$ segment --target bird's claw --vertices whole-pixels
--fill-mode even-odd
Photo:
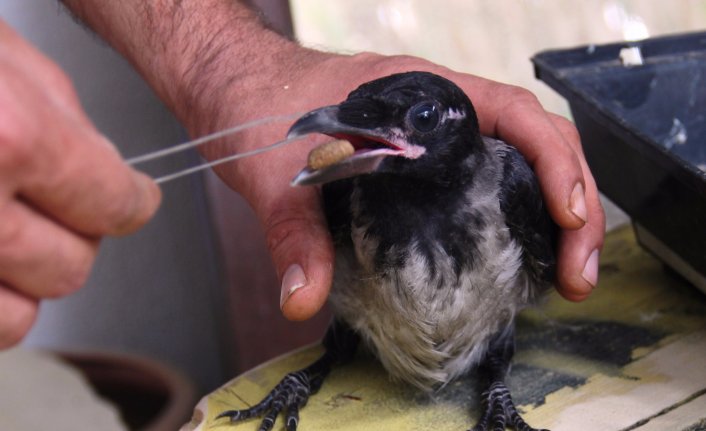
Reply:
[[[307,401],[312,392],[309,373],[303,370],[287,374],[274,389],[259,403],[247,409],[226,411],[218,415],[215,419],[229,418],[231,422],[239,422],[254,417],[263,417],[259,431],[268,431],[272,429],[279,413],[285,411],[286,415],[284,428],[288,431],[296,431],[299,420],[299,410]]]
[[[549,431],[542,429],[536,429],[531,427],[522,419],[515,406],[510,393],[506,385],[502,382],[494,382],[487,391],[482,394],[482,407],[483,413],[477,425],[468,431],[504,431],[508,425],[516,431]]]

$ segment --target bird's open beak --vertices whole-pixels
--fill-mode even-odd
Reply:
[[[355,150],[353,154],[328,166],[319,169],[305,168],[292,180],[292,185],[307,185],[320,184],[372,172],[378,169],[383,159],[389,156],[401,156],[415,159],[425,152],[423,148],[408,144],[402,137],[395,134],[394,130],[384,129],[368,129],[360,128],[341,123],[338,119],[338,106],[333,105],[321,108],[310,112],[301,117],[289,130],[287,138],[291,138],[314,133],[321,133],[335,138],[349,141]]]

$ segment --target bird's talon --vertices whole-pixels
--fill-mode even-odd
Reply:
[[[226,411],[218,415],[216,419],[227,417],[231,423],[242,421],[254,417],[263,417],[258,431],[270,431],[274,426],[277,418],[281,412],[285,412],[285,430],[290,431],[297,431],[299,416],[299,409],[306,404],[310,395],[318,390],[325,377],[329,373],[331,365],[334,361],[335,355],[327,352],[318,360],[309,366],[301,370],[287,374],[275,387],[270,393],[257,404],[247,409]]]
[[[515,431],[549,431],[542,429],[536,429],[531,427],[522,419],[515,406],[510,393],[505,384],[501,382],[494,382],[488,390],[482,393],[482,416],[478,423],[470,431],[504,431],[508,425]]]

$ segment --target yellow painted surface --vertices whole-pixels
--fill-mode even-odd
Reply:
[[[540,423],[551,430],[622,430],[630,427],[644,419],[649,418],[703,391],[706,386],[706,367],[703,356],[706,351],[706,331],[700,331],[675,341],[624,367],[619,375],[610,376],[598,373],[590,377],[587,383],[577,388],[563,388],[549,395],[543,405],[526,414],[525,419],[531,423]],[[666,427],[663,431],[681,429]],[[706,410],[702,410],[702,418],[706,418]],[[689,425],[683,421],[682,425]]]
[[[529,424],[557,431],[578,431],[595,430],[682,431],[706,419],[705,399],[706,385],[706,296],[664,271],[663,266],[637,246],[628,227],[608,234],[601,261],[601,282],[590,299],[580,304],[570,303],[553,294],[541,307],[522,313],[518,329],[518,350],[509,382],[512,391]],[[378,362],[362,353],[353,363],[335,368],[320,390],[301,411],[300,431],[339,430],[465,430],[475,423],[477,399],[473,380],[460,380],[433,394],[423,394],[410,387],[390,381]],[[232,426],[226,419],[213,420],[223,410],[245,408],[259,401],[286,373],[306,366],[321,354],[320,346],[312,346],[271,361],[238,377],[203,399],[196,408],[194,418],[183,430],[257,430],[260,421],[255,418]],[[274,429],[283,429],[281,416]]]
[[[704,418],[706,411],[706,395],[702,395],[677,407],[671,411],[665,413],[653,419],[644,425],[635,429],[635,431],[649,431],[682,430],[685,423],[692,424],[698,424],[702,427],[699,429],[706,429],[706,419]]]

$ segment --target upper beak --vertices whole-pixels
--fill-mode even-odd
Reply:
[[[372,172],[378,169],[380,164],[385,157],[393,155],[400,156],[406,153],[404,145],[400,146],[399,139],[392,136],[389,130],[383,129],[366,129],[352,126],[342,123],[338,119],[339,106],[335,105],[321,108],[310,112],[301,117],[289,130],[287,138],[297,137],[313,133],[322,133],[335,138],[349,140],[355,149],[354,154],[329,166],[316,170],[305,168],[292,180],[292,185],[306,185],[319,184]]]
[[[314,133],[330,134],[349,129],[353,131],[360,130],[341,123],[338,119],[339,105],[333,105],[324,107],[308,112],[298,119],[290,128],[287,134],[287,138],[292,138]]]

